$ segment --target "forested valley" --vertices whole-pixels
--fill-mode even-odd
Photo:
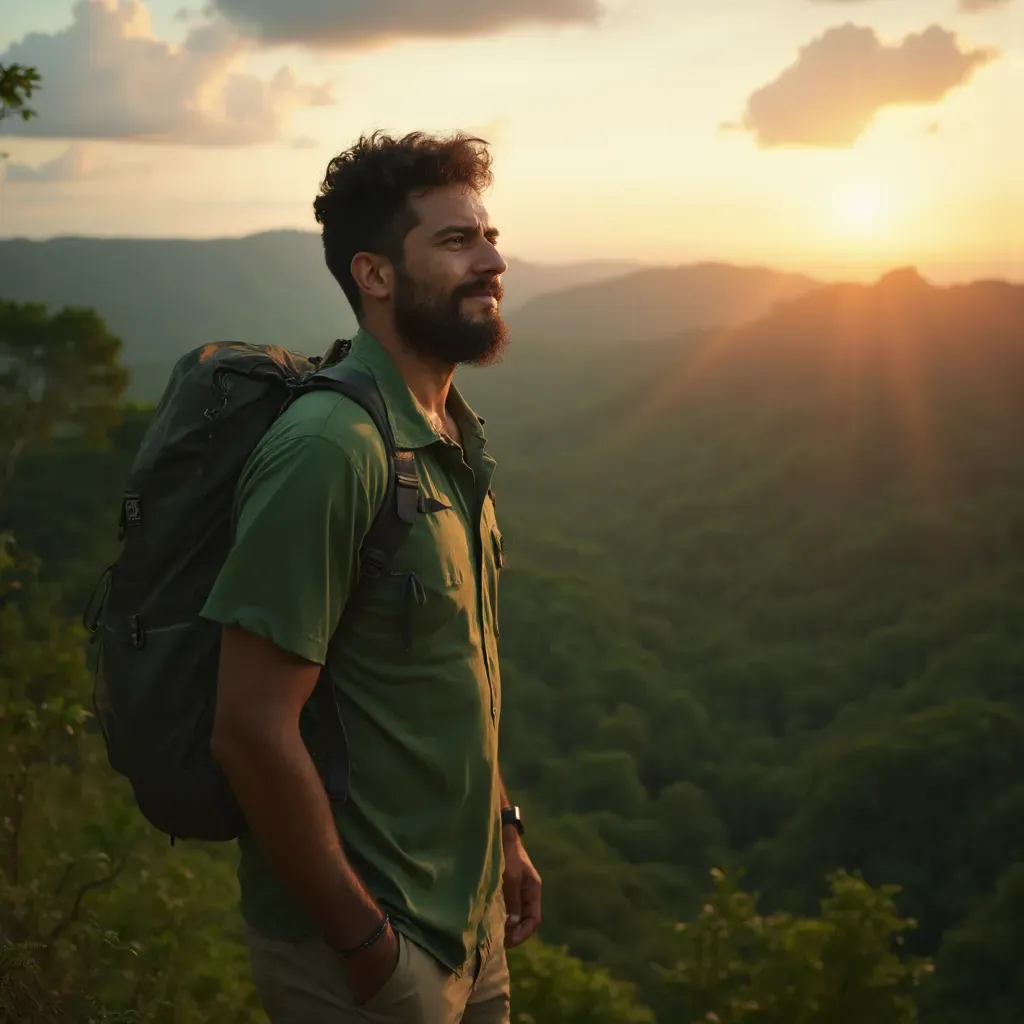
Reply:
[[[992,282],[937,289],[907,269],[869,285],[809,285],[738,326],[694,327],[677,337],[587,344],[587,338],[516,334],[504,365],[457,378],[486,421],[499,467],[494,484],[508,553],[501,594],[505,779],[529,820],[528,847],[545,881],[542,935],[513,954],[513,1016],[519,1024],[716,1021],[720,1024],[1015,1024],[1024,1019],[1024,509],[1024,287]],[[153,403],[126,398],[131,368],[102,311],[7,301],[0,308],[0,826],[0,1019],[14,1021],[260,1021],[237,922],[233,846],[169,844],[145,826],[109,765],[91,715],[89,647],[79,617],[98,574],[116,556],[118,499]]]

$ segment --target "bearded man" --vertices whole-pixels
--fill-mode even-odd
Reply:
[[[313,392],[292,403],[260,441],[238,482],[234,545],[202,613],[223,627],[213,750],[244,810],[250,828],[240,841],[241,906],[255,984],[273,1024],[345,1024],[361,1020],[431,1024],[508,1024],[510,1012],[506,949],[529,939],[540,923],[540,879],[522,845],[522,817],[504,793],[498,757],[501,693],[498,657],[497,591],[503,552],[491,485],[494,461],[488,453],[482,424],[451,382],[457,365],[493,363],[508,339],[499,310],[505,266],[482,196],[493,178],[486,142],[466,135],[392,137],[377,132],[331,160],[314,205],[328,268],[341,286],[360,324],[346,361],[374,378],[397,446],[415,452],[423,512],[335,650],[327,651],[360,570],[360,547],[384,500],[388,477],[387,449],[362,406],[334,391]],[[300,733],[300,715],[323,671],[329,675],[347,735],[350,763],[349,799],[333,808]]]

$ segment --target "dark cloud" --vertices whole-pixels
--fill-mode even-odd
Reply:
[[[149,165],[133,163],[104,164],[97,162],[90,148],[81,144],[73,144],[63,153],[51,160],[35,166],[19,163],[11,163],[6,172],[7,181],[13,183],[62,183],[114,179],[147,172],[151,169]]]
[[[215,145],[238,145],[268,142],[282,137],[294,109],[331,102],[326,87],[301,83],[290,69],[283,68],[269,80],[233,70],[249,48],[224,22],[208,22],[193,28],[180,48],[153,37],[146,5],[140,0],[124,0],[110,7],[104,0],[81,0],[74,6],[72,24],[55,34],[32,33],[0,54],[0,63],[23,63],[39,68],[43,85],[32,100],[39,117],[12,125],[11,133],[61,138],[129,139]]]
[[[775,81],[755,92],[748,100],[742,126],[754,134],[760,147],[794,146],[849,147],[869,127],[878,112],[890,106],[935,104],[970,78],[976,69],[992,61],[997,54],[991,49],[962,50],[954,34],[936,25],[893,46],[884,44],[872,29],[849,24],[831,29],[801,49],[797,59]]]
[[[588,23],[597,21],[603,11],[599,0],[409,0],[213,0],[213,6],[248,35],[266,43],[300,43],[314,47],[356,47],[377,44],[392,39],[415,37],[462,37],[493,32],[512,27],[530,24]]]

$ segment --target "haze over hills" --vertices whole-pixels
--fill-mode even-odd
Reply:
[[[652,343],[684,334],[697,334],[709,328],[730,328],[759,318],[777,305],[819,287],[812,278],[760,268],[711,263],[671,267],[646,268],[599,283],[587,283],[536,297],[506,315],[513,339],[499,366],[460,371],[460,385],[486,411],[511,388],[516,392],[516,416],[543,411],[595,386],[609,375],[621,383],[643,365],[642,351]]]
[[[158,393],[175,358],[187,349],[211,340],[228,338],[278,344],[308,352],[323,351],[335,337],[350,335],[356,326],[346,299],[324,264],[319,236],[313,232],[277,231],[243,237],[208,240],[61,238],[38,242],[21,239],[0,241],[0,294],[14,301],[42,301],[49,306],[84,305],[97,309],[125,344],[124,358],[133,370],[133,394],[151,397]],[[509,258],[505,284],[505,309],[513,310],[543,292],[606,279],[637,268],[629,261],[600,261],[548,266]]]
[[[972,400],[989,407],[988,417],[1024,392],[1024,285],[993,281],[935,287],[911,267],[886,273],[875,284],[826,284],[774,307],[735,329],[687,330],[669,338],[547,358],[535,364],[548,372],[530,377],[529,360],[540,360],[544,344],[530,340],[508,355],[509,376],[502,382],[489,369],[474,371],[465,390],[488,410],[498,430],[538,441],[549,429],[569,430],[568,412],[574,411],[589,424],[612,415],[623,429],[622,443],[627,445],[639,429],[662,430],[656,417],[681,415],[683,409],[699,406],[713,389],[738,401],[743,392],[753,409],[771,406],[780,414],[795,400],[791,392],[810,392],[825,415],[840,417],[857,408],[868,424],[878,414],[895,415],[896,398],[902,402],[901,412],[920,440],[930,425],[931,401],[949,409],[930,389],[987,388],[972,394]],[[747,422],[754,413],[738,407],[736,417]],[[549,399],[531,402],[525,392],[536,391]]]
[[[563,339],[569,324],[575,339],[590,346],[665,338],[680,331],[714,327],[734,327],[761,316],[779,302],[794,298],[816,287],[820,283],[804,275],[786,274],[762,267],[742,267],[719,263],[701,263],[672,267],[646,268],[602,282],[587,282],[533,298],[508,317],[518,336],[540,341]]]
[[[322,352],[334,337],[350,335],[356,324],[342,292],[324,266],[319,236],[311,232],[283,231],[212,241],[63,238],[40,242],[17,240],[0,242],[0,292],[9,299],[42,301],[52,308],[82,304],[97,309],[124,344],[124,359],[133,372],[131,396],[150,400],[159,396],[175,358],[194,345],[225,338],[274,343],[306,352]],[[633,345],[712,325],[732,326],[762,314],[777,302],[803,293],[817,284],[805,276],[717,264],[638,269],[635,263],[604,261],[548,266],[509,258],[503,307],[515,340],[502,365],[471,381],[485,401],[494,390],[516,385],[524,372],[529,380],[549,377],[560,360],[577,366],[581,386],[604,348],[614,358],[621,343]],[[526,394],[525,401],[542,404],[552,398],[542,380]]]

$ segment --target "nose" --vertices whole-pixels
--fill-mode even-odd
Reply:
[[[507,266],[494,243],[487,239],[483,239],[483,246],[480,265],[478,269],[481,276],[501,276],[506,272]]]

